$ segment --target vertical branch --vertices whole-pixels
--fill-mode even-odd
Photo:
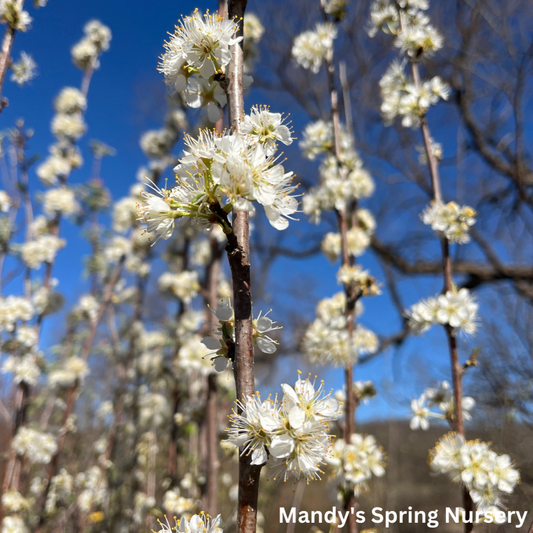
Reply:
[[[207,378],[206,424],[207,436],[207,501],[205,507],[211,515],[216,516],[218,512],[218,478],[219,466],[218,452],[219,448],[218,439],[218,419],[217,415],[218,411],[217,396],[217,373],[210,373]],[[221,248],[215,238],[210,238],[211,254],[211,259],[206,271],[205,288],[206,286],[205,303],[211,308],[215,308],[217,304],[217,293],[220,271]],[[210,310],[206,305],[206,324],[209,329],[209,322],[211,319]],[[217,132],[223,128],[222,118],[217,125]]]
[[[0,50],[0,113],[6,107],[8,103],[7,99],[2,97],[3,87],[7,70],[11,60],[11,53],[16,33],[16,30],[8,23],[5,31]],[[24,0],[18,0],[19,7],[22,11]]]
[[[325,58],[330,99],[330,109],[333,134],[333,150],[336,160],[337,170],[342,180],[346,178],[346,169],[342,161],[340,137],[340,123],[338,94],[335,79],[335,65],[333,59],[333,47]],[[346,393],[344,439],[346,443],[350,442],[352,436],[355,432],[355,418],[356,400],[353,385],[353,379],[354,369],[352,364],[346,364],[344,369]],[[342,266],[354,266],[354,257],[349,254],[347,236],[350,222],[352,218],[351,214],[357,209],[354,201],[351,206],[337,211],[338,225],[341,238],[341,256]],[[353,338],[355,314],[355,308],[357,297],[353,287],[345,285],[346,305],[345,314],[349,339]],[[347,529],[348,533],[357,533],[357,525],[355,513],[349,512],[348,516]],[[357,505],[353,491],[345,496],[345,510],[349,511]],[[325,9],[325,1],[321,0],[322,14],[327,23],[327,15]],[[347,89],[343,89],[343,95],[345,99],[349,100]]]
[[[237,397],[240,400],[244,395],[251,396],[255,388],[253,366],[253,335],[250,268],[249,212],[234,209],[232,213],[232,234],[228,235],[227,251],[233,280],[236,344],[235,348],[234,369]],[[242,453],[239,458],[239,486],[237,528],[239,533],[256,533],[258,491],[261,466],[251,466],[251,456]],[[231,47],[232,59],[229,65],[229,78],[228,97],[230,126],[236,129],[244,112],[242,79],[243,73],[243,41]],[[228,0],[228,17],[238,23],[237,36],[243,36],[243,21],[247,0]]]
[[[451,326],[446,325],[445,330],[449,348],[452,376],[455,417],[455,431],[464,438],[464,427],[462,405],[462,379],[463,369],[460,364],[457,347],[457,340]],[[423,115],[420,126],[431,180],[434,201],[442,203],[442,193],[437,159],[431,147],[431,137],[427,119]],[[442,235],[441,242],[443,269],[444,291],[451,291],[453,287],[453,272],[448,239]],[[418,89],[421,85],[418,61],[408,53],[410,67],[414,85]],[[467,514],[472,508],[473,503],[467,489],[463,487],[462,493],[463,499],[463,505]],[[400,27],[403,32],[405,24],[403,12],[400,8]],[[473,524],[465,523],[465,533],[470,533],[473,528]]]

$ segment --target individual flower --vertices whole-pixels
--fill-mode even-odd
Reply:
[[[228,442],[239,448],[242,447],[242,453],[251,455],[251,464],[260,465],[265,463],[268,458],[267,449],[271,443],[273,435],[282,425],[280,406],[277,401],[270,398],[261,401],[260,393],[257,393],[253,396],[235,402],[241,414],[233,410],[230,416],[231,427],[228,431]]]
[[[19,60],[16,62],[12,63],[10,67],[12,71],[11,80],[18,84],[21,87],[33,79],[37,76],[37,64],[31,55],[23,51],[22,50]]]
[[[445,294],[438,297],[438,309],[436,317],[438,322],[442,324],[447,324],[456,330],[459,330],[468,335],[474,335],[477,329],[478,321],[477,312],[479,307],[474,298],[466,288],[458,290],[448,291]]]
[[[425,404],[426,399],[423,394],[419,399],[413,399],[411,402],[411,409],[414,415],[410,423],[410,428],[413,430],[419,429],[425,430],[429,429],[429,418],[431,414],[429,410]]]
[[[234,357],[235,343],[235,323],[234,312],[228,297],[221,300],[216,310],[212,310],[220,324],[211,335],[203,338],[201,342],[210,350],[211,355],[214,355],[213,364],[216,370],[220,372],[226,368],[228,360],[233,361]],[[276,351],[278,343],[267,334],[275,330],[281,329],[281,326],[276,326],[274,321],[268,316],[269,312],[263,315],[261,311],[257,318],[253,320],[253,331],[252,333],[253,343],[262,353],[271,354]]]
[[[267,156],[273,156],[276,150],[276,143],[281,142],[286,145],[290,145],[293,140],[289,127],[283,124],[283,116],[279,113],[271,113],[267,107],[253,106],[249,115],[245,115],[244,120],[239,124],[239,128],[242,133],[249,135],[258,142],[264,145]]]

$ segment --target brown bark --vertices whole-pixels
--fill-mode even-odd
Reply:
[[[255,388],[253,366],[253,336],[250,264],[249,229],[249,213],[245,211],[238,211],[234,209],[232,215],[232,234],[228,236],[227,252],[233,280],[235,323],[235,336],[236,342],[234,364],[234,370],[237,398],[254,394]],[[239,480],[237,528],[239,533],[255,533],[256,529],[259,479],[262,466],[251,466],[251,456],[242,453],[239,458]],[[229,79],[228,97],[230,126],[236,130],[244,111],[242,79],[243,67],[243,51],[242,42],[231,47],[232,59],[229,66]],[[238,24],[237,36],[243,36],[243,21],[247,0],[228,0],[228,17]]]
[[[449,348],[452,376],[455,412],[455,431],[464,438],[464,429],[462,407],[462,376],[463,370],[459,361],[456,338],[452,327],[446,324],[445,329]],[[437,160],[431,148],[431,136],[426,117],[422,117],[420,127],[424,144],[432,186],[434,202],[442,202],[442,194]],[[441,238],[442,252],[444,288],[445,292],[453,290],[453,277],[452,264],[449,247],[449,243],[445,236]],[[420,87],[420,77],[417,59],[410,56],[409,60],[413,81],[416,87]],[[472,501],[467,490],[463,488],[462,494],[465,511],[472,508]],[[465,533],[470,533],[473,528],[473,524],[465,524]],[[400,11],[400,21],[403,29],[403,17]]]
[[[346,178],[347,169],[343,165],[342,159],[340,137],[340,121],[338,95],[335,80],[335,67],[332,50],[325,59],[330,99],[330,114],[333,132],[333,145],[332,150],[336,158],[337,169],[341,178]],[[345,371],[346,401],[345,406],[345,425],[343,435],[345,442],[349,443],[355,431],[355,418],[356,400],[353,388],[353,364],[346,364]],[[356,212],[357,206],[354,201],[351,205],[337,211],[338,226],[341,237],[341,258],[343,266],[354,266],[355,258],[349,253],[347,236],[350,223],[354,223],[352,214]],[[356,296],[353,288],[347,285],[344,287],[346,298],[346,306],[345,313],[349,338],[353,338],[355,315]],[[356,516],[350,512],[345,530],[349,533],[357,533],[357,527]],[[345,511],[356,507],[357,501],[352,491],[344,501]],[[321,3],[324,20],[328,21],[324,0]]]

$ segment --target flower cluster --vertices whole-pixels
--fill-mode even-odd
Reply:
[[[349,254],[354,257],[358,257],[364,253],[370,244],[370,234],[359,226],[355,226],[346,231],[346,235],[347,249]],[[329,232],[324,237],[321,243],[321,252],[332,262],[336,262],[340,257],[342,249],[342,237],[340,233],[334,232]]]
[[[344,292],[340,292],[331,298],[323,299],[316,307],[316,318],[306,331],[302,345],[303,350],[309,357],[310,362],[325,365],[330,363],[336,366],[343,366],[356,363],[360,355],[377,352],[378,346],[378,339],[374,333],[360,324],[354,325],[352,338],[348,331],[348,321],[346,315],[346,296]],[[355,314],[359,314],[362,310],[362,306],[358,303]]]
[[[452,201],[446,204],[436,202],[432,202],[421,215],[422,220],[424,224],[430,225],[433,230],[442,235],[451,242],[462,244],[466,243],[470,241],[469,228],[475,224],[476,211],[468,206],[460,206],[456,203]]]
[[[347,287],[351,287],[355,292],[357,294],[364,296],[372,296],[381,294],[380,288],[374,277],[370,276],[368,271],[363,269],[360,265],[348,266],[350,265],[342,265],[337,274],[337,279],[338,283]]]
[[[58,251],[65,246],[66,241],[53,235],[42,235],[33,240],[28,241],[21,245],[21,257],[26,266],[31,269],[39,269],[43,263],[51,263],[53,262]]]
[[[374,36],[379,30],[395,36],[395,46],[411,60],[419,61],[421,56],[430,56],[442,47],[443,39],[437,30],[429,23],[429,19],[424,12],[429,7],[429,2],[425,0],[416,2],[406,0],[398,2],[387,0],[374,0],[371,6],[369,35]],[[381,110],[386,123],[392,123],[397,116],[402,117],[402,126],[417,128],[430,106],[435,104],[441,99],[447,100],[451,89],[437,76],[425,81],[409,76],[405,72],[406,60],[402,61],[393,61],[380,82],[383,101]]]
[[[80,209],[80,204],[77,202],[75,192],[71,189],[63,187],[48,189],[44,194],[43,199],[43,211],[50,216],[55,216],[59,215],[68,216],[78,213]]]
[[[170,294],[187,304],[197,295],[200,288],[198,276],[198,272],[194,271],[185,271],[178,273],[166,272],[161,275],[158,281],[158,286],[160,291],[165,294]]]
[[[32,304],[28,299],[11,295],[6,297],[0,298],[0,332],[5,331],[10,332],[14,331],[16,323],[19,320],[28,321],[34,316],[34,308]]]
[[[406,61],[393,61],[380,81],[381,92],[383,100],[381,110],[386,123],[391,124],[397,116],[402,117],[402,125],[405,127],[418,128],[421,122],[421,118],[426,114],[429,108],[441,99],[447,100],[451,90],[448,85],[444,83],[440,77],[436,76],[419,84],[414,83],[410,76],[405,73]]]
[[[228,442],[242,449],[241,453],[251,455],[251,463],[257,465],[267,464],[273,470],[273,479],[281,479],[285,481],[290,478],[312,480],[320,478],[321,467],[331,450],[328,422],[336,420],[339,415],[339,403],[324,392],[322,382],[318,388],[308,379],[299,378],[294,387],[287,384],[281,386],[284,393],[281,402],[269,398],[263,402],[258,392],[252,396],[244,397],[236,402],[240,412],[233,410],[230,416],[231,426],[228,430]]]
[[[462,483],[468,490],[473,501],[481,512],[488,511],[491,507],[503,505],[502,497],[506,494],[511,494],[520,479],[519,471],[514,468],[510,457],[506,454],[499,455],[490,449],[489,444],[478,440],[465,441],[463,437],[455,433],[449,433],[440,439],[435,447],[430,453],[430,466],[434,471],[448,475],[452,481]]]
[[[52,435],[35,430],[28,427],[20,427],[12,442],[12,447],[18,455],[23,455],[32,463],[46,464],[50,462],[57,449],[56,441]]]
[[[97,20],[90,20],[84,27],[84,36],[71,50],[72,60],[77,67],[84,71],[99,68],[99,57],[103,52],[108,50],[112,36],[110,28],[106,26]]]
[[[419,398],[411,400],[411,409],[413,416],[410,423],[411,430],[421,429],[426,431],[429,427],[429,419],[432,418],[453,421],[455,417],[455,406],[453,400],[453,392],[448,381],[444,381],[438,384],[437,388],[427,388]],[[471,419],[470,412],[475,405],[475,400],[471,397],[466,396],[462,398],[462,407],[463,419],[467,421]],[[431,411],[431,407],[435,407],[441,412],[435,412]]]
[[[220,372],[226,368],[228,361],[233,361],[235,348],[235,320],[234,311],[229,300],[221,301],[217,309],[213,311],[220,325],[216,329],[213,336],[204,337],[201,341],[208,350],[215,350],[210,354],[214,354],[213,363],[216,370]],[[281,326],[275,326],[276,322],[273,321],[267,316],[270,311],[263,316],[261,311],[257,318],[253,320],[253,343],[262,352],[268,354],[274,353],[277,349],[277,341],[273,340],[268,334],[272,331],[281,329]]]
[[[358,497],[360,493],[368,488],[367,482],[374,476],[381,477],[385,474],[385,458],[383,449],[376,442],[374,436],[355,433],[350,436],[350,442],[346,443],[343,439],[337,439],[333,446],[331,455],[327,461],[334,469],[335,482],[339,495],[339,499],[344,500],[348,495],[353,494]]]
[[[182,496],[178,487],[171,490],[166,491],[163,498],[163,506],[165,510],[169,513],[181,514],[186,513],[190,513],[196,508],[196,503],[193,499]]]
[[[478,305],[468,289],[464,289],[448,291],[444,294],[438,296],[425,299],[412,306],[406,313],[409,326],[415,335],[421,334],[428,330],[433,324],[449,325],[453,330],[455,335],[459,330],[468,335],[474,335],[478,326],[478,315],[477,317]]]
[[[250,134],[239,131],[218,135],[210,130],[201,130],[197,139],[187,136],[185,140],[185,154],[175,168],[177,184],[173,189],[159,189],[154,183],[149,184],[152,192],[141,192],[144,201],[138,205],[139,217],[147,223],[147,232],[159,238],[170,238],[175,225],[182,225],[188,222],[194,222],[201,227],[209,227],[218,223],[226,233],[232,230],[228,226],[227,215],[232,209],[253,210],[253,201],[262,204],[270,224],[280,231],[288,226],[288,220],[297,210],[299,204],[292,194],[296,188],[292,183],[293,172],[286,172],[273,156],[276,141],[291,143],[290,133],[279,117],[263,108],[256,108],[250,117],[244,119],[243,126]]]
[[[193,108],[206,107],[208,119],[212,122],[218,121],[222,117],[220,109],[227,103],[225,91],[217,80],[218,76],[222,75],[231,58],[230,46],[239,43],[244,37],[233,37],[238,28],[235,21],[226,19],[217,12],[213,14],[207,12],[203,14],[196,9],[192,15],[184,17],[175,28],[175,31],[164,45],[165,49],[158,68],[164,75],[166,84],[178,92],[183,92],[188,105]]]
[[[29,385],[35,385],[41,373],[39,366],[41,359],[39,356],[34,353],[30,352],[21,356],[9,355],[4,361],[1,368],[1,373],[13,373],[13,381],[18,384],[23,382]]]
[[[99,466],[96,465],[91,467],[85,472],[78,474],[75,479],[76,486],[82,489],[77,500],[77,504],[82,511],[86,513],[90,512],[94,507],[101,504],[105,499],[107,495],[107,480],[106,475]]]
[[[370,197],[374,191],[374,183],[369,173],[364,169],[362,159],[353,147],[353,139],[341,127],[339,141],[341,150],[339,162],[333,152],[333,129],[331,123],[320,120],[310,124],[305,128],[300,146],[305,157],[312,160],[322,155],[322,161],[319,168],[320,184],[310,189],[303,198],[303,211],[310,216],[312,221],[319,223],[322,211],[335,209],[341,211],[354,202],[363,198]]]
[[[32,20],[28,12],[22,9],[23,4],[17,0],[0,0],[0,21],[9,25],[12,29],[23,32],[27,31],[29,25],[31,24]]]
[[[89,373],[89,369],[87,363],[81,358],[72,356],[62,363],[61,368],[51,371],[48,377],[48,382],[51,387],[69,387],[75,384],[79,380],[83,380]]]
[[[331,23],[318,23],[313,30],[309,30],[302,33],[295,37],[291,53],[298,65],[316,74],[318,73],[323,62],[332,52],[334,39],[337,37],[337,29],[335,25]]]
[[[183,517],[179,520],[175,519],[175,525],[171,526],[167,518],[167,523],[158,522],[161,528],[158,533],[223,533],[222,527],[219,527],[221,523],[221,516],[219,515],[213,519],[207,514],[203,512],[199,514],[194,514],[188,521],[186,517]]]
[[[372,37],[376,35],[379,30],[395,36],[395,46],[415,59],[423,55],[429,56],[443,47],[443,39],[439,32],[430,23],[429,17],[424,13],[429,7],[429,0],[401,0],[397,2],[393,0],[373,0],[371,7],[368,33]]]

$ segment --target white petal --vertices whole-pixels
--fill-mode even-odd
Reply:
[[[293,406],[290,410],[288,415],[290,424],[291,424],[292,428],[297,429],[301,427],[305,422],[305,415],[304,411],[297,406]]]
[[[294,448],[294,441],[290,436],[286,435],[276,436],[272,439],[271,445],[269,447],[270,454],[277,458],[284,458],[290,455]]]
[[[213,337],[206,337],[201,340],[201,343],[205,345],[209,350],[219,350],[221,346],[219,340]]]
[[[216,371],[219,372],[223,372],[226,368],[229,360],[224,357],[218,357],[213,360],[213,364]]]
[[[254,465],[259,465],[264,464],[267,460],[268,457],[266,451],[263,446],[262,447],[257,449],[253,450],[251,464]]]

